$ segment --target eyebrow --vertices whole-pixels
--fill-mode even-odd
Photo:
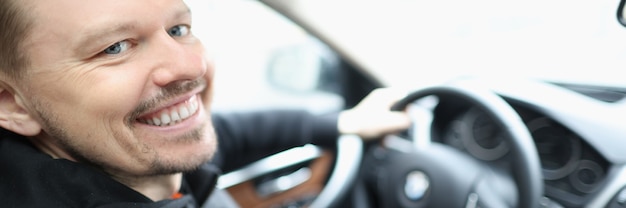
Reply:
[[[137,28],[138,22],[132,21],[131,22],[119,23],[113,25],[113,26],[98,28],[100,29],[86,29],[80,37],[78,37],[78,40],[74,42],[74,48],[81,54],[85,54],[83,53],[93,49],[93,47],[99,47],[107,41],[113,41],[106,38],[113,38],[117,35],[128,33],[136,28]]]
[[[87,28],[84,33],[84,34],[79,37],[77,41],[74,42],[74,47],[76,51],[80,54],[84,54],[92,51],[94,47],[102,47],[100,46],[109,42],[115,41],[116,36],[120,36],[124,34],[129,33],[139,27],[141,23],[135,20],[125,22],[111,24],[114,26],[104,27],[93,29]],[[184,9],[180,9],[172,15],[173,19],[180,19],[184,17],[191,17],[191,10],[185,6]],[[103,23],[104,26],[108,23]]]
[[[137,28],[138,23],[134,22],[129,22],[131,23],[124,23],[115,25],[115,26],[104,29],[92,31],[82,36],[84,40],[79,42],[87,43],[92,42],[89,40],[95,40],[103,38],[113,34],[121,33],[125,33],[134,29]]]

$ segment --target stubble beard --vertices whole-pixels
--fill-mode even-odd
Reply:
[[[215,149],[208,149],[186,158],[176,158],[171,161],[167,160],[156,152],[155,158],[151,162],[149,175],[155,176],[158,175],[165,175],[192,171],[196,169],[201,165],[209,161],[213,156]],[[203,141],[200,140],[209,140],[215,142],[216,138],[213,128],[207,121],[202,126],[184,135],[174,138],[174,142],[196,144]],[[217,145],[211,145],[211,147],[215,147]]]
[[[151,145],[146,143],[134,144],[141,146],[141,151],[137,152],[131,152],[135,156],[134,160],[143,160],[146,164],[150,164],[147,170],[140,174],[133,175],[134,177],[168,175],[196,170],[201,165],[209,161],[213,156],[217,141],[211,121],[206,121],[197,128],[187,133],[176,138],[171,139],[171,142],[179,143],[190,143],[207,142],[201,140],[209,140],[212,144],[213,149],[209,149],[198,153],[189,158],[177,158],[173,159],[164,157]],[[45,108],[45,103],[34,100],[34,108],[40,117],[45,131],[56,143],[61,148],[77,162],[86,164],[113,175],[124,174],[129,174],[125,168],[112,164],[104,158],[98,156],[87,150],[83,150],[73,141],[80,139],[89,139],[87,138],[74,138],[64,126],[58,115],[51,110]],[[191,84],[183,85],[164,90],[163,96],[153,99],[152,103],[165,99],[164,96],[172,96],[187,89],[200,85],[201,83],[196,82]],[[128,119],[124,122],[127,129],[134,129],[135,119]],[[117,138],[129,137],[120,132],[113,132],[113,136]],[[130,151],[137,146],[130,145],[122,148]],[[144,107],[154,104],[147,102],[140,106]],[[139,157],[149,155],[144,160]]]

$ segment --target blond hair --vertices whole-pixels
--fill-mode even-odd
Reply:
[[[10,0],[0,0],[0,28],[2,28],[2,32],[0,32],[0,75],[15,79],[22,77],[24,73],[24,69],[28,64],[28,58],[22,45],[31,28],[32,22],[24,10],[25,6],[23,5],[18,5],[20,1]]]

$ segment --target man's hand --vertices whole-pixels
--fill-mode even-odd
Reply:
[[[366,140],[378,138],[384,135],[400,131],[410,127],[411,121],[406,113],[401,111],[391,111],[390,109],[393,104],[408,94],[404,91],[387,88],[381,88],[373,91],[366,97],[355,107],[344,111],[339,114],[338,123],[338,129],[341,134],[355,134]]]

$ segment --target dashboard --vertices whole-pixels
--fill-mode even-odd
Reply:
[[[602,183],[606,180],[609,163],[592,147],[579,136],[556,121],[544,115],[522,107],[517,107],[516,109],[529,129],[534,140],[539,154],[547,196],[555,200],[569,203],[573,201],[579,202],[584,201],[587,196],[596,192]],[[496,124],[483,112],[475,108],[470,108],[461,112],[447,123],[441,130],[439,141],[454,147],[483,161],[506,167],[509,150],[507,139]]]
[[[586,86],[575,86],[525,80],[481,80],[459,80],[461,87],[475,84],[486,85],[508,103],[526,126],[534,142],[539,158],[543,183],[542,207],[556,208],[561,207],[622,207],[626,202],[626,155],[623,150],[626,145],[626,128],[622,128],[626,115],[626,90]],[[505,172],[520,171],[519,167],[513,167],[513,156],[503,127],[492,120],[488,114],[469,101],[453,96],[440,96],[435,101],[426,98],[415,103],[419,109],[409,107],[409,114],[415,113],[414,126],[396,139],[384,139],[385,146],[401,152],[410,152],[415,148],[428,147],[427,142],[443,143],[495,168]],[[311,166],[328,168],[332,162],[325,153],[316,147],[307,146],[273,156],[241,170],[221,176],[218,188],[228,188],[232,196],[248,196],[240,192],[256,193],[281,192],[268,198],[259,197],[237,198],[241,204],[259,205],[264,200],[274,204],[287,198],[290,206],[294,195],[305,194],[305,201],[310,200],[311,190],[319,190],[326,176],[318,174],[317,168],[293,170],[279,175],[267,174],[297,164],[311,164]],[[382,201],[397,192],[382,185],[379,173],[401,173],[407,168],[412,169],[415,155],[409,155],[395,163],[376,148],[372,148],[367,161],[361,171],[373,173],[375,185],[366,189],[380,197]],[[360,169],[343,164],[339,154],[332,169],[344,176],[336,180],[331,178],[327,184],[349,184],[353,176],[351,170]],[[307,189],[296,188],[283,192],[279,182],[287,178],[292,185],[303,184],[301,170],[316,182],[304,185]],[[337,153],[353,152],[360,139],[339,149]],[[460,177],[467,177],[468,169],[461,169]],[[352,159],[346,164],[359,164],[360,159]],[[317,158],[322,158],[323,163],[309,162]],[[503,183],[495,185],[513,187],[513,184]],[[437,155],[432,158],[454,159]],[[453,166],[467,167],[454,162]],[[326,190],[341,190],[332,187]],[[362,155],[358,152],[348,155]],[[437,187],[450,187],[446,184]],[[249,182],[257,177],[261,179]],[[380,164],[393,165],[384,167]],[[337,196],[336,192],[329,195]]]
[[[618,89],[614,89],[557,84],[527,81],[496,81],[488,86],[499,86],[494,90],[513,107],[528,129],[532,136],[539,155],[544,182],[544,200],[549,200],[553,207],[593,207],[597,205],[606,206],[611,203],[626,184],[615,183],[626,176],[617,170],[623,168],[625,155],[616,151],[615,147],[625,145],[622,136],[626,136],[625,131],[618,127],[620,115],[624,115],[623,92]],[[433,112],[433,119],[431,128],[432,140],[449,145],[484,162],[507,171],[511,171],[508,140],[501,127],[484,112],[470,104],[454,98],[441,99]]]

